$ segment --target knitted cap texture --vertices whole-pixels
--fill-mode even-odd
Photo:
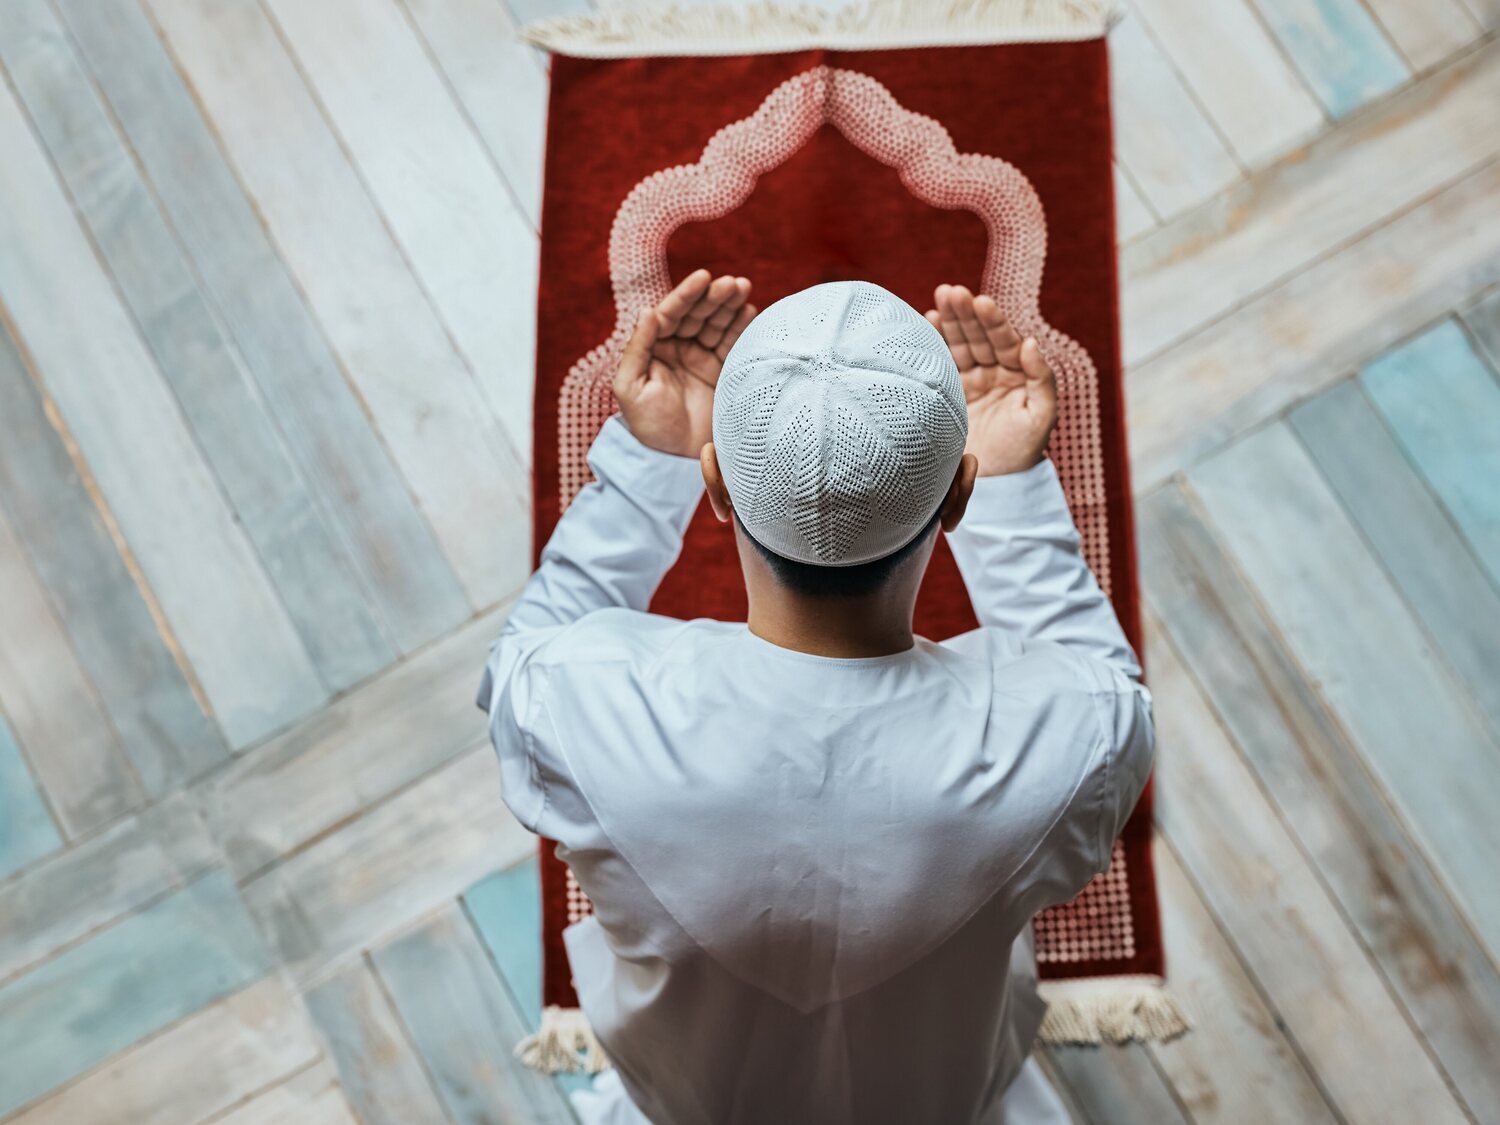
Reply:
[[[788,296],[760,312],[733,346],[721,372],[714,400],[713,437],[728,492],[744,528],[763,546],[784,557],[814,565],[849,566],[882,558],[908,544],[935,514],[962,456],[967,433],[967,412],[959,373],[941,334],[918,312],[886,289],[866,281],[824,283]]]

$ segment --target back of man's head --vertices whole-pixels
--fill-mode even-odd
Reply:
[[[740,526],[783,584],[808,594],[863,594],[881,585],[932,529],[965,448],[967,415],[960,376],[944,338],[918,311],[872,282],[848,281],[818,285],[781,299],[759,314],[727,354],[714,399],[713,436],[720,469]]]

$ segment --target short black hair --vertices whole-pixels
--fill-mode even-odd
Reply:
[[[890,554],[868,562],[847,566],[834,566],[811,564],[787,558],[769,549],[747,532],[736,511],[734,518],[741,531],[768,564],[778,582],[796,593],[820,597],[856,597],[872,593],[884,585],[900,567],[918,551],[939,520],[941,514],[938,510],[908,543]]]

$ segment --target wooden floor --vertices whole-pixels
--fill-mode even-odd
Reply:
[[[563,7],[549,0],[59,0],[0,0],[0,1120],[11,1122],[567,1122],[561,1086],[517,1069],[508,1050],[539,1014],[538,899],[531,839],[506,814],[472,694],[483,657],[527,571],[528,425],[545,60],[513,39],[514,23]],[[1196,1014],[1197,1031],[1168,1045],[1047,1053],[1080,1122],[1500,1122],[1500,191],[1500,0],[1137,0],[1113,35],[1127,386],[1160,743],[1158,860],[1172,982]]]

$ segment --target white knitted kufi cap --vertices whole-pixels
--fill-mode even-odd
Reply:
[[[942,335],[917,311],[884,288],[864,281],[819,284],[773,303],[753,320],[726,357],[714,398],[713,439],[730,498],[746,531],[763,546],[787,558],[816,565],[849,566],[882,558],[911,542],[936,512],[954,476],[967,436],[967,413],[960,376]]]

